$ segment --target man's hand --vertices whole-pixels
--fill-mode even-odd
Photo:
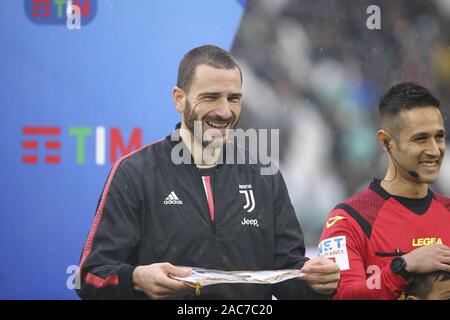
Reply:
[[[325,258],[317,257],[306,262],[300,272],[305,274],[300,278],[303,280],[309,285],[312,290],[320,294],[330,294],[334,292],[337,288],[340,278],[340,271],[339,267],[336,263],[331,260]]]
[[[185,290],[190,289],[188,285],[181,281],[170,279],[169,274],[182,277],[187,276],[192,272],[192,268],[184,268],[175,266],[169,263],[157,263],[149,265],[136,267],[133,273],[132,278],[135,290],[143,291],[150,299],[166,299],[178,292]]]
[[[426,273],[436,271],[443,271],[450,272],[450,249],[448,246],[434,243],[434,244],[429,245],[421,247],[412,251],[407,254],[403,255],[406,263],[406,271],[414,273]]]

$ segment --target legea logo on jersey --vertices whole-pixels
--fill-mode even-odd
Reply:
[[[89,160],[94,161],[98,165],[105,165],[107,156],[106,152],[107,134],[106,128],[102,126],[92,127],[74,127],[64,128],[56,126],[27,126],[22,128],[23,139],[22,142],[22,163],[27,165],[43,163],[50,165],[60,164],[64,161],[73,161],[80,165],[84,164]],[[142,147],[142,128],[133,128],[128,140],[124,140],[122,132],[119,128],[113,127],[108,130],[109,136],[109,162],[113,163],[124,155],[125,155]],[[71,147],[75,148],[76,155],[75,159],[62,159],[61,150],[65,147]],[[87,142],[94,142],[95,148],[95,152],[93,156],[86,147]],[[62,143],[66,140],[66,144]]]
[[[441,238],[437,237],[427,237],[425,238],[416,238],[412,239],[412,245],[413,247],[417,247],[426,246],[435,243],[439,244],[443,244],[443,242]]]
[[[85,25],[91,22],[96,15],[97,9],[97,0],[24,0],[24,4],[26,16],[34,23],[44,25],[67,25],[71,23],[66,20],[71,19],[75,13],[79,16],[81,25]]]
[[[321,241],[318,248],[318,252],[319,256],[335,261],[339,266],[340,270],[345,270],[349,269],[349,265],[348,254],[346,246],[346,236],[338,236],[336,237],[328,238]]]

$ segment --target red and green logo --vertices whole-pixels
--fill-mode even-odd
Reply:
[[[28,18],[34,23],[44,25],[66,25],[68,18],[71,19],[75,8],[80,17],[80,24],[85,25],[91,22],[95,17],[97,10],[97,0],[24,0],[25,12]]]
[[[108,159],[110,163],[113,163],[121,157],[142,147],[142,128],[133,128],[129,136],[128,140],[124,139],[122,132],[118,127],[112,127],[107,130],[104,126],[90,127],[70,127],[65,130],[61,127],[57,126],[26,126],[22,128],[22,163],[27,164],[60,164],[64,161],[61,152],[63,147],[70,148],[74,148],[76,154],[75,159],[65,159],[65,161],[73,161],[80,165],[90,162],[94,162],[98,165],[105,165]],[[87,147],[88,143],[95,146],[93,150]],[[109,158],[107,152],[107,144],[109,140]]]

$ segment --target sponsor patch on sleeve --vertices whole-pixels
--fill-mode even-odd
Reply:
[[[337,216],[332,217],[327,220],[326,225],[327,229],[332,227],[334,224],[340,220],[346,219],[346,217],[337,215]]]
[[[346,236],[337,236],[335,237],[325,239],[319,243],[318,250],[319,256],[335,261],[339,266],[340,270],[349,270],[349,262],[347,249],[346,244]]]

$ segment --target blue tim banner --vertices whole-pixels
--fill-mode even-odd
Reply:
[[[67,11],[67,7],[71,5],[78,6],[80,10],[81,24],[85,25],[91,22],[95,18],[97,10],[97,0],[24,0],[24,5],[26,16],[33,22],[39,24],[55,24],[66,25]]]
[[[0,249],[2,260],[0,267],[0,299],[76,299],[74,276],[84,242],[93,219],[97,203],[112,163],[123,155],[170,133],[179,118],[171,99],[171,89],[175,84],[178,64],[183,54],[193,47],[208,43],[230,49],[244,10],[243,4],[238,1],[198,0],[194,1],[176,0],[171,1],[73,0],[71,4],[80,6],[81,29],[71,30],[66,27],[65,17],[68,1],[24,0],[1,0],[0,39],[2,44],[0,82],[1,130],[3,152],[0,170]]]

